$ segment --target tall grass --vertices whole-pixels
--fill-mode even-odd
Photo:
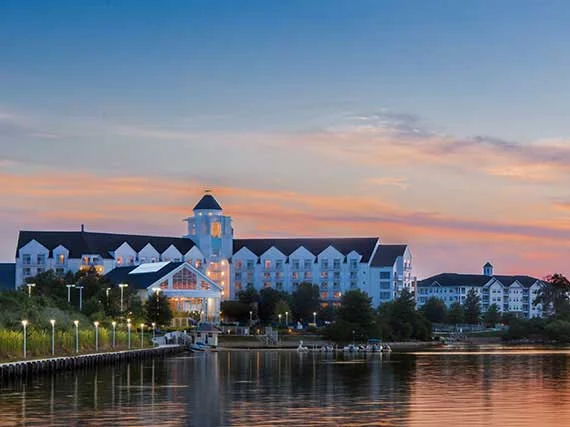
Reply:
[[[51,357],[52,343],[52,329],[47,330],[28,327],[26,341],[27,359],[36,358]],[[23,329],[17,331],[6,329],[0,329],[0,362],[23,360],[23,344],[24,340]],[[115,342],[115,348],[112,347],[112,330],[100,327],[98,334],[98,352],[118,350],[126,350],[128,346],[128,331],[117,328]],[[55,356],[64,356],[76,354],[76,342],[75,327],[67,329],[55,329],[54,344]],[[79,342],[78,348],[79,354],[94,353],[96,347],[95,328],[83,329],[79,328]],[[141,348],[140,330],[138,333],[134,328],[131,332],[131,349]],[[150,340],[151,335],[147,333],[143,338],[143,347],[147,348],[153,346]]]

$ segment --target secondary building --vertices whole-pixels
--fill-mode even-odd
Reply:
[[[101,274],[108,274],[116,282],[119,273],[109,274],[117,269],[129,278],[136,275],[135,267],[150,263],[172,263],[158,268],[153,274],[180,267],[181,263],[194,274],[199,274],[218,286],[221,299],[234,299],[239,291],[250,285],[259,290],[269,287],[293,293],[302,282],[310,282],[319,286],[323,305],[337,305],[345,291],[358,288],[371,296],[374,305],[391,300],[404,288],[414,291],[415,282],[412,273],[412,255],[407,245],[385,245],[376,237],[287,238],[235,239],[231,216],[226,216],[215,198],[208,191],[194,207],[192,216],[186,218],[187,232],[184,237],[171,237],[87,232],[82,226],[81,231],[70,232],[50,231],[20,231],[16,253],[15,286],[21,286],[30,277],[50,269],[59,274],[92,268]],[[139,286],[150,294],[156,285],[145,279]],[[209,290],[215,291],[211,283]]]
[[[416,299],[418,308],[423,306],[429,298],[435,297],[441,300],[449,307],[455,302],[464,303],[469,292],[472,288],[480,298],[481,310],[483,314],[493,303],[501,313],[511,312],[520,317],[529,318],[542,317],[542,306],[533,304],[544,282],[539,279],[523,275],[494,275],[493,266],[487,262],[483,267],[483,274],[472,274],[442,273],[417,282],[417,294]]]

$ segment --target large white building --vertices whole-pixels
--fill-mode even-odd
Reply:
[[[494,275],[493,266],[487,262],[483,267],[483,274],[469,274],[443,273],[425,279],[418,282],[416,300],[418,308],[423,306],[429,298],[435,297],[443,301],[448,308],[455,302],[464,303],[469,292],[472,288],[480,298],[481,312],[485,313],[491,305],[495,304],[499,312],[503,313],[510,312],[525,318],[542,317],[542,305],[533,303],[544,283],[539,279],[522,275]]]
[[[374,305],[391,300],[404,288],[414,291],[414,280],[412,274],[412,256],[407,245],[384,245],[378,237],[336,238],[281,238],[235,239],[231,217],[224,215],[222,208],[211,194],[206,193],[193,209],[193,215],[186,219],[188,229],[185,237],[167,237],[87,232],[83,228],[78,232],[40,231],[21,231],[17,245],[15,286],[20,286],[30,277],[50,269],[59,274],[92,268],[118,282],[130,280],[137,283],[138,288],[150,293],[159,286],[184,301],[183,287],[201,287],[196,284],[208,278],[208,292],[214,292],[217,285],[221,299],[233,299],[240,290],[252,284],[258,290],[269,287],[293,293],[301,282],[310,282],[319,285],[323,305],[338,304],[343,293],[352,289],[364,290],[371,297]],[[193,281],[173,279],[181,270],[194,277]],[[161,263],[136,273],[136,267],[148,263]],[[193,301],[194,296],[188,296],[189,301]]]

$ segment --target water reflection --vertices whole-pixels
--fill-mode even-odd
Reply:
[[[521,352],[494,351],[369,355],[299,354],[295,352],[226,352],[192,355],[130,363],[17,381],[1,385],[0,392],[0,425],[115,425],[119,426],[154,425],[222,426],[313,425],[396,425],[463,425],[540,426],[570,425],[569,352],[526,350]]]

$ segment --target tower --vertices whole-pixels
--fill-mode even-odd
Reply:
[[[483,275],[488,276],[493,276],[493,265],[489,262],[487,262],[483,267]]]
[[[203,196],[193,209],[193,216],[186,218],[185,220],[188,226],[188,234],[183,237],[192,239],[204,256],[206,268],[206,274],[213,280],[222,286],[224,289],[222,296],[229,296],[229,261],[233,252],[233,230],[230,216],[224,216],[223,211],[220,205],[208,189]]]

